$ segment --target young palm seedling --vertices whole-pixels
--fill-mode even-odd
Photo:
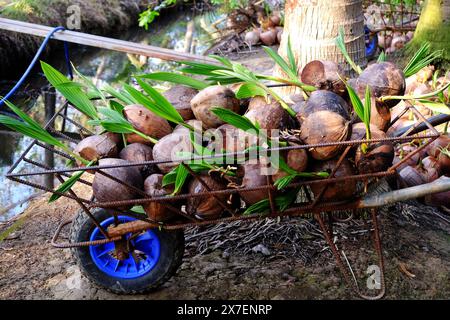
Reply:
[[[260,140],[259,146],[252,146],[246,149],[245,153],[251,151],[250,148],[255,148],[258,150],[266,149],[261,144],[262,141],[266,141],[268,147],[273,147],[275,143],[280,146],[287,146],[286,142],[272,139],[271,137],[269,140],[261,129],[258,124],[254,124],[244,116],[239,115],[227,110],[219,108],[216,108],[212,111],[225,122],[235,127],[244,131],[258,136]],[[311,173],[309,172],[298,172],[289,167],[283,157],[279,156],[276,162],[272,161],[271,164],[274,168],[278,168],[288,175],[275,181],[275,185],[279,190],[283,189],[291,183],[296,177],[305,178],[319,178],[328,177],[328,173],[324,172]],[[256,181],[258,177],[246,178],[250,181]],[[265,177],[264,179],[260,179],[262,184],[266,184]],[[264,192],[264,191],[254,191],[259,193]],[[253,172],[256,170],[251,170],[248,172]],[[255,196],[254,198],[259,198],[259,196]]]
[[[378,172],[386,170],[392,163],[394,155],[394,148],[390,142],[369,143],[365,142],[360,144],[360,146],[355,153],[355,163],[360,173],[367,173]],[[359,123],[353,124],[351,140],[359,140],[382,139],[386,138],[386,134],[371,124],[371,115],[372,101],[369,86],[366,86],[364,101],[363,103],[352,87],[346,84],[349,96],[355,112],[362,122],[363,126]],[[362,129],[364,125],[364,130]]]
[[[39,125],[38,123],[13,104],[7,101],[6,104],[21,120],[5,115],[0,115],[0,123],[11,129],[31,138],[53,146],[59,148],[78,161],[86,166],[90,166],[95,161],[89,161],[83,158],[78,154],[74,152],[66,145],[53,136]],[[63,193],[70,189],[81,177],[84,171],[80,171],[75,173],[61,185],[59,187],[56,191],[59,193]],[[55,193],[50,197],[49,202],[56,200],[61,196]]]
[[[305,92],[310,92],[316,90],[314,86],[303,83],[299,80],[298,69],[290,43],[288,40],[287,57],[287,61],[282,58],[277,52],[268,47],[263,47],[268,56],[282,69],[286,76],[286,78],[277,77],[250,72],[237,63],[233,62],[226,58],[213,55],[209,56],[215,59],[218,63],[214,64],[180,61],[180,63],[188,66],[180,69],[183,73],[205,77],[204,82],[184,75],[163,72],[141,75],[137,77],[160,81],[165,81],[189,86],[198,90],[204,89],[210,85],[218,84],[223,85],[238,83],[248,84],[240,93],[241,96],[254,96],[256,90],[259,95],[266,96],[268,92],[271,96],[267,86],[255,85],[255,81],[272,81],[301,88]]]

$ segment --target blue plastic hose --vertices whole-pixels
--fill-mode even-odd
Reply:
[[[31,72],[39,58],[48,44],[52,37],[54,33],[65,30],[65,28],[61,26],[55,28],[50,32],[48,34],[45,38],[38,50],[32,61],[22,76],[16,84],[0,101],[0,106],[2,106],[5,102],[7,100],[14,94],[25,81]],[[73,76],[72,67],[70,61],[68,46],[66,42],[64,42],[64,49],[65,57],[69,75],[72,80]]]

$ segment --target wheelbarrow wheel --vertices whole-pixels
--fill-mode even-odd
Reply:
[[[116,255],[114,242],[97,245],[78,247],[72,248],[72,253],[83,274],[94,283],[112,292],[120,294],[138,294],[148,292],[157,288],[166,282],[174,275],[181,264],[184,252],[184,236],[183,231],[167,232],[156,229],[152,229],[136,235],[126,234],[129,246],[126,256],[119,259]],[[70,238],[71,242],[81,242],[106,239],[93,222],[84,212],[80,210],[71,225]],[[105,209],[98,209],[92,213],[104,229],[115,223],[114,218]],[[128,216],[118,216],[119,222],[127,222],[136,220]]]

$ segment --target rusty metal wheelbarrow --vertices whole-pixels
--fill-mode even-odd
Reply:
[[[305,201],[296,204],[283,211],[278,211],[274,203],[274,193],[275,189],[269,175],[265,186],[211,191],[201,178],[186,166],[195,179],[206,186],[206,192],[194,194],[181,194],[174,196],[161,196],[151,197],[135,187],[107,174],[103,170],[119,166],[89,166],[89,172],[97,172],[137,192],[141,198],[126,201],[98,202],[95,198],[86,199],[77,194],[74,187],[63,194],[31,179],[36,176],[53,175],[62,183],[75,172],[88,169],[84,167],[52,168],[29,157],[31,148],[42,148],[50,151],[63,160],[72,160],[72,156],[34,140],[12,167],[7,175],[9,179],[74,200],[78,203],[81,209],[73,220],[63,222],[58,226],[51,244],[58,248],[70,248],[82,271],[90,280],[111,291],[118,293],[142,293],[160,286],[176,272],[182,261],[184,249],[184,229],[193,226],[202,226],[239,220],[246,221],[287,216],[298,217],[313,214],[321,229],[324,237],[348,286],[354,289],[359,296],[366,299],[380,299],[385,292],[384,264],[377,215],[377,208],[400,201],[422,197],[428,194],[442,192],[450,190],[450,178],[443,177],[431,183],[375,195],[366,194],[363,190],[355,199],[350,201],[330,202],[322,201],[322,195],[329,184],[345,180],[354,180],[366,185],[383,178],[396,175],[396,169],[439,136],[437,130],[412,106],[408,106],[393,122],[397,121],[406,111],[411,110],[420,121],[397,137],[382,139],[363,140],[283,147],[277,149],[284,150],[300,148],[307,149],[341,144],[344,150],[328,178],[297,181],[290,184],[289,188],[303,188],[307,196]],[[371,296],[364,294],[360,289],[350,266],[346,267],[347,259],[333,241],[333,221],[339,221],[340,212],[354,213],[362,209],[369,209],[373,226],[373,242],[378,257],[379,279],[375,280],[377,293]],[[395,144],[411,141],[418,139],[426,141],[423,145],[384,172],[337,177],[334,174],[352,147],[365,143],[390,141]],[[270,212],[266,214],[258,214],[242,215],[242,209],[233,209],[217,195],[230,194],[254,190],[266,190],[270,205]],[[174,201],[206,195],[216,197],[224,210],[224,216],[213,220],[202,220],[170,204]],[[75,144],[74,132],[66,132],[67,123],[71,125],[71,131],[76,130],[81,138],[93,133],[67,115],[78,111],[66,102],[46,125],[47,131]],[[129,210],[117,210],[121,207],[140,205],[156,201],[165,206],[178,217],[172,221],[165,223],[154,221],[145,215]],[[70,241],[62,243],[58,240],[64,227],[71,224]],[[321,184],[321,192],[314,197],[308,190],[312,184]],[[162,162],[148,161],[139,163],[132,163],[125,166],[153,165]],[[32,166],[27,172],[17,171],[18,167],[22,162]],[[77,183],[90,188],[92,183],[81,178]],[[418,128],[427,129],[427,134],[418,134]]]

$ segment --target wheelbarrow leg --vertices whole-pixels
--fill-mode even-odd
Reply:
[[[380,291],[376,296],[369,296],[361,293],[357,280],[351,281],[351,277],[349,269],[354,278],[354,276],[349,264],[346,268],[342,259],[342,255],[333,241],[332,236],[323,219],[320,213],[315,215],[315,218],[318,222],[325,239],[333,254],[337,265],[341,272],[347,285],[353,289],[357,294],[360,297],[367,300],[377,300],[383,297],[385,293],[384,258],[383,260],[382,248],[376,211],[375,209],[371,209],[371,216],[374,229],[373,234],[373,243],[377,254],[379,271]]]

